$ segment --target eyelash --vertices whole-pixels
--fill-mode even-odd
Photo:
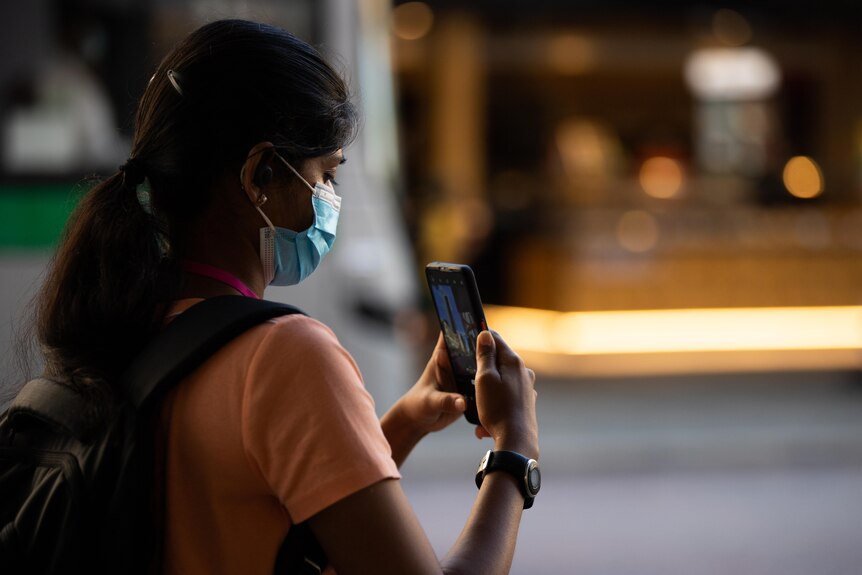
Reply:
[[[339,184],[335,179],[334,174],[325,171],[324,176],[325,180],[330,183],[334,186],[338,186]]]

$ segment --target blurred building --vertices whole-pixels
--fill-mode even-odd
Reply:
[[[468,262],[475,268],[491,320],[538,368],[565,375],[638,373],[689,370],[857,369],[862,347],[862,70],[861,7],[848,1],[782,3],[775,0],[717,3],[535,0],[391,2],[383,0],[36,0],[0,5],[0,249],[10,286],[7,318],[18,312],[21,293],[32,292],[37,277],[18,270],[41,268],[88,176],[110,174],[127,154],[133,110],[157,62],[170,46],[199,24],[222,16],[261,19],[287,28],[334,55],[350,76],[364,112],[364,127],[343,177],[348,195],[338,243],[329,265],[296,290],[271,289],[270,297],[294,301],[331,324],[352,323],[360,364],[374,382],[412,369],[382,350],[431,337],[433,322],[417,322],[409,310],[427,298],[420,267],[429,260]],[[382,336],[361,360],[368,332]]]
[[[392,31],[406,177],[406,201],[420,261],[454,259],[475,266],[485,302],[553,312],[601,312],[611,310],[705,310],[850,306],[842,320],[857,326],[845,346],[858,349],[835,359],[835,366],[858,365],[862,294],[862,40],[857,32],[862,8],[851,2],[730,2],[710,4],[679,2],[493,2],[395,2]],[[558,313],[545,317],[509,310],[495,322],[517,333],[555,332],[573,354],[586,353],[577,327],[560,328],[579,319]],[[828,332],[830,317],[814,315],[788,326],[791,331],[810,332],[812,324]],[[726,333],[728,339],[763,328],[756,314]],[[709,332],[717,315],[693,316],[688,329]],[[640,336],[648,344],[669,317],[660,314]],[[807,342],[784,347],[825,348],[834,344]]]

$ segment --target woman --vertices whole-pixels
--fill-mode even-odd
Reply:
[[[105,387],[164,323],[203,299],[221,295],[261,296],[268,284],[295,285],[313,271],[334,242],[340,199],[331,187],[358,122],[344,82],[313,48],[281,29],[244,21],[220,21],[201,27],[178,46],[159,66],[140,101],[130,161],[86,195],[72,218],[41,295],[38,328],[50,375],[96,393],[111,394]],[[488,472],[462,534],[444,561],[438,561],[402,492],[397,468],[421,438],[454,422],[465,409],[464,399],[455,393],[442,338],[417,384],[378,422],[356,366],[328,328],[307,316],[293,315],[269,321],[236,338],[179,385],[164,402],[160,430],[166,457],[165,522],[162,573],[271,573],[279,546],[293,525],[306,521],[338,573],[502,573],[509,570],[524,499],[519,481],[510,473]],[[538,459],[534,375],[499,337],[484,331],[478,341],[479,371],[476,384],[481,425],[476,435],[494,438],[495,448]]]

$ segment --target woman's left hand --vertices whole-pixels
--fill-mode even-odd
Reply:
[[[464,413],[466,406],[463,396],[456,392],[447,350],[441,333],[431,357],[417,383],[399,400],[406,419],[415,426],[415,430],[424,434],[441,430],[455,421]]]
[[[393,451],[393,458],[400,465],[418,441],[428,433],[442,430],[455,421],[464,413],[467,406],[463,396],[455,392],[455,385],[444,340],[441,333],[430,359],[416,384],[401,397],[381,420],[381,425]]]

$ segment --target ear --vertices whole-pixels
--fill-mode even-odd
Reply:
[[[274,154],[274,145],[268,141],[264,141],[257,144],[250,149],[240,171],[240,177],[242,189],[253,204],[259,205],[263,192],[255,181],[255,175],[261,166],[270,162]]]

